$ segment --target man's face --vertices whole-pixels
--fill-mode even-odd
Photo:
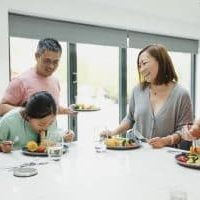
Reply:
[[[59,52],[57,52],[45,50],[42,54],[36,53],[35,56],[37,63],[36,67],[37,69],[37,73],[42,76],[46,77],[51,76],[53,72],[57,69],[61,55],[61,53]]]

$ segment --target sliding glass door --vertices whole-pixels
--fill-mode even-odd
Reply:
[[[117,47],[113,47],[96,45],[82,44],[78,43],[77,46],[77,94],[76,101],[77,103],[90,104],[94,105],[100,108],[100,111],[90,112],[80,112],[78,115],[78,127],[79,139],[83,140],[88,137],[92,138],[92,134],[97,127],[104,129],[105,128],[110,128],[114,127],[118,125],[119,113],[119,108],[118,99],[119,93],[119,75],[118,71],[119,61],[119,50]]]

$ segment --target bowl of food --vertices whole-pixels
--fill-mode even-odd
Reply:
[[[80,103],[78,104],[74,104],[73,107],[75,111],[96,111],[100,110],[100,108],[93,104]]]

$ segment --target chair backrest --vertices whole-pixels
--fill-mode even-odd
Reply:
[[[192,141],[188,141],[182,140],[178,146],[178,148],[185,150],[190,150],[190,148],[192,145]]]

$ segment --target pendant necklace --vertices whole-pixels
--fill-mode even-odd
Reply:
[[[157,92],[151,89],[151,91],[152,95],[157,96]]]

